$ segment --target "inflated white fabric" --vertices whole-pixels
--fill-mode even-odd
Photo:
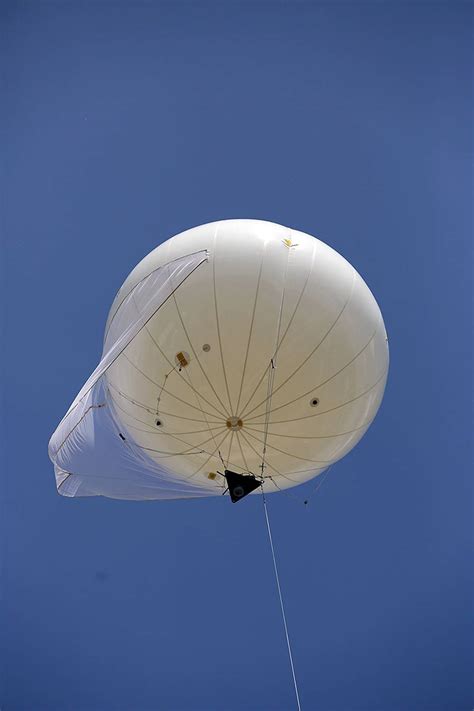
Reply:
[[[207,251],[201,250],[159,267],[139,282],[121,302],[108,326],[101,362],[83,386],[50,440],[49,455],[54,465],[57,487],[60,494],[71,497],[78,496],[104,495],[113,498],[136,499],[168,499],[204,496],[220,493],[212,484],[198,486],[179,480],[164,466],[151,459],[134,441],[116,415],[103,377],[107,370],[119,358],[125,356],[127,347],[166,301],[191,273],[207,260]]]
[[[268,221],[235,219],[220,221],[192,228],[161,243],[134,268],[116,295],[107,320],[102,361],[82,389],[50,442],[50,454],[55,466],[59,492],[68,496],[95,495],[129,498],[172,498],[223,494],[226,486],[223,470],[261,476],[268,494],[310,481],[348,453],[367,431],[382,401],[389,364],[387,336],[378,304],[364,280],[343,257],[315,237]]]

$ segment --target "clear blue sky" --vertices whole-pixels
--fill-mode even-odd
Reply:
[[[315,234],[343,254],[366,279],[382,309],[391,342],[391,370],[383,407],[365,439],[332,472],[308,507],[286,494],[272,495],[269,502],[304,711],[469,711],[473,705],[471,682],[470,462],[471,366],[470,340],[472,51],[472,6],[467,3],[337,3],[2,2],[4,84],[2,89],[5,216],[3,252],[3,307],[5,323],[2,495],[2,711],[287,711],[295,706],[260,497],[252,497],[233,507],[227,499],[162,503],[129,503],[103,499],[67,500],[57,495],[46,446],[51,433],[100,356],[103,327],[112,298],[130,269],[161,240],[196,224],[229,217],[264,218]],[[292,490],[302,500],[312,487]]]

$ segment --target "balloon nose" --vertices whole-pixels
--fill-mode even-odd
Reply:
[[[233,431],[237,431],[241,429],[243,425],[243,421],[239,418],[235,416],[234,416],[227,419],[226,424],[227,428],[228,428]]]

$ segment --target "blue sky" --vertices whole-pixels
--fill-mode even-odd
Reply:
[[[5,214],[2,269],[5,346],[3,359],[2,574],[2,655],[0,705],[2,711],[284,711],[295,705],[260,497],[252,497],[234,507],[227,499],[162,503],[62,499],[56,493],[46,442],[100,355],[102,334],[111,300],[130,269],[156,245],[175,233],[204,222],[231,217],[266,218],[316,235],[342,253],[365,278],[381,306],[390,339],[391,369],[383,407],[365,438],[333,471],[307,507],[288,494],[271,495],[269,503],[303,708],[325,711],[466,711],[473,706],[471,682],[471,458],[471,239],[472,7],[467,3],[253,3],[69,2],[3,2],[5,80],[2,91]],[[293,491],[302,501],[311,491],[311,485]]]

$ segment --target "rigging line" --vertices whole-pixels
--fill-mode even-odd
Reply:
[[[208,439],[197,445],[190,445],[184,442],[183,443],[189,445],[188,449],[184,450],[181,452],[171,452],[141,445],[137,443],[135,443],[138,448],[147,451],[155,452],[163,455],[166,457],[171,457],[179,455],[190,454],[192,455],[197,454],[207,454],[206,450],[203,450],[201,445],[207,444],[212,438],[208,438]],[[179,440],[179,438],[175,437],[174,438]]]
[[[369,421],[349,431],[327,435],[312,436],[296,435],[290,435],[273,432],[268,434],[272,435],[270,436],[287,438],[294,439],[304,439],[308,440],[317,439],[325,439],[338,437],[342,436],[346,436],[352,434],[357,431],[365,428],[370,426],[373,421],[375,416],[373,416]],[[246,426],[246,429],[263,435],[265,431]]]
[[[360,351],[338,371],[325,380],[309,390],[293,399],[271,410],[271,412],[275,412],[301,399],[311,393],[318,388],[322,387],[334,379],[355,361],[370,345],[376,335],[378,329],[378,325],[370,339]],[[289,379],[289,377],[285,382],[280,385],[274,392],[280,389]],[[255,416],[255,417],[263,415],[261,414]],[[264,400],[260,405],[264,403]]]
[[[164,450],[142,446],[138,444],[134,445],[141,450],[153,452],[159,455],[158,459],[170,458],[178,456],[191,456],[199,454],[205,453],[204,450],[200,450],[196,448],[192,448],[181,452],[171,452]]]
[[[109,382],[107,386],[109,390],[111,388],[123,398],[137,407],[144,410],[153,415],[155,415],[155,410],[132,398],[116,387],[116,386]],[[161,410],[161,414],[169,417],[207,424],[207,421],[195,418],[192,418],[181,415],[179,415]],[[150,424],[141,420],[125,410],[122,410],[131,417],[144,424]],[[222,425],[222,421],[211,421],[211,424]]]
[[[257,301],[261,278],[263,267],[263,263],[266,246],[265,244],[261,259],[256,288],[250,326],[246,350],[241,381],[236,409],[237,414],[238,413],[241,399],[242,392],[245,376],[247,365],[250,346],[253,330]]]
[[[164,380],[162,385],[159,389],[158,397],[157,398],[156,411],[156,415],[159,415],[159,410],[160,402],[164,386],[166,385],[166,382],[169,376],[174,370],[174,368],[172,368],[169,372],[165,374]],[[147,326],[146,328],[147,332],[149,333]]]
[[[272,476],[268,476],[269,479],[280,492],[285,494],[296,500],[300,505],[302,501],[302,500],[295,494],[290,490],[292,489],[282,489],[274,479]],[[308,503],[305,500],[304,503]]]
[[[350,292],[345,303],[334,322],[317,345],[313,349],[309,354],[300,364],[278,387],[275,391],[276,392],[282,388],[305,364],[317,351],[332,331],[342,316],[352,297],[355,280],[355,270],[353,270],[353,275]],[[265,400],[263,400],[251,410],[241,416],[242,418],[247,417],[255,411],[260,405],[264,404]]]
[[[280,337],[281,325],[285,297],[287,276],[292,246],[288,246],[283,282],[283,286],[279,309],[277,333],[273,351],[274,355],[270,361],[270,368],[268,378],[266,405],[266,409],[262,455],[261,466],[261,473],[263,478],[265,467],[266,446],[268,435],[269,420],[274,383],[276,363],[276,353]]]
[[[239,432],[237,432],[237,440],[242,458],[243,463],[246,471],[250,471],[242,446],[242,444],[239,436]]]
[[[230,415],[234,416],[233,408],[232,407],[229,388],[225,366],[223,354],[218,311],[217,300],[215,265],[216,255],[216,241],[218,229],[217,225],[214,236],[214,244],[212,264],[213,274],[213,286],[215,310],[217,331],[220,353],[223,372],[226,389],[229,402]]]
[[[143,377],[154,385],[159,387],[159,383],[158,383],[151,378],[145,373],[129,358],[124,351],[123,355],[126,359]],[[190,404],[190,403],[167,390],[163,386],[163,391],[170,396],[179,401],[185,405],[194,409],[199,410],[199,408]],[[211,413],[207,413],[210,417],[214,417],[215,415]]]
[[[233,431],[231,431],[231,435],[228,453],[227,459],[227,463],[228,463],[226,468],[228,468],[231,454],[232,445],[235,432]]]
[[[311,490],[307,497],[303,500],[301,499],[295,494],[290,490],[285,490],[281,488],[271,475],[268,477],[279,491],[290,496],[296,500],[300,503],[302,502],[306,505],[318,492],[325,481],[327,476],[333,465],[332,464],[319,475],[320,481],[318,481],[316,486]]]
[[[206,450],[201,450],[197,452],[191,452],[190,450],[183,452],[178,452],[177,455],[188,454],[188,456],[192,456],[196,454],[207,454],[209,455],[208,459],[204,462],[198,470],[188,478],[190,478],[200,470],[209,460],[215,453],[216,449],[214,452],[210,453]],[[189,446],[189,443],[183,440],[175,435],[168,435],[180,442]],[[224,433],[224,438],[222,439],[220,445],[224,442],[227,435],[230,432],[226,429]],[[161,459],[168,458],[175,455],[171,455],[163,456],[158,457]],[[142,447],[135,442],[135,446],[140,449],[146,449],[148,448]],[[233,467],[241,468],[240,466],[234,463],[231,463]],[[111,397],[114,402],[114,404],[118,405],[112,395]],[[160,452],[160,450],[150,450],[153,451]],[[122,411],[128,414],[125,410]],[[118,406],[121,410],[120,406]]]
[[[299,459],[299,460],[317,463],[318,464],[323,464],[327,466],[333,461],[321,460],[315,460],[302,457],[290,452],[285,451],[278,448],[273,445],[267,443],[267,447],[283,454],[291,458]],[[258,442],[263,443],[261,439],[252,434],[247,430],[247,434],[251,437]]]
[[[157,432],[156,427],[154,427],[148,422],[142,420],[135,415],[129,412],[119,404],[117,400],[111,395],[111,397],[115,405],[125,414],[132,419],[133,419],[152,428],[151,430],[147,431],[151,434],[163,434],[163,432]],[[115,388],[113,388],[123,399],[155,416],[154,410],[146,407],[129,398]],[[203,424],[209,424],[202,420],[197,420],[190,418],[182,418],[181,416],[175,415],[161,411],[160,415],[165,415],[179,419],[191,420],[193,422],[199,422]],[[209,431],[212,429],[208,425],[205,429],[187,432],[178,433],[180,434],[192,434]],[[223,427],[222,423],[212,423],[218,426],[212,428],[213,430],[222,429]]]
[[[118,407],[123,412],[130,417],[144,424],[148,424],[143,421],[135,417],[122,408],[115,399],[110,392],[110,397],[114,404],[114,406]],[[168,436],[186,445],[192,449],[194,447],[189,443],[182,439],[175,434],[161,432],[160,435],[166,434]],[[206,450],[202,450],[199,452],[195,452],[195,454],[200,453],[210,454]],[[159,452],[162,450],[149,450]],[[134,427],[132,425],[127,424],[126,426]],[[145,447],[141,447],[137,444],[138,447],[146,449]],[[207,432],[209,430],[202,430],[203,432]],[[218,428],[222,430],[225,428]],[[211,440],[209,438],[206,442]],[[188,434],[186,433],[179,433],[182,434]],[[224,431],[228,432],[227,430]]]
[[[354,402],[370,392],[371,390],[375,388],[384,377],[389,369],[387,367],[373,385],[372,385],[366,390],[355,397],[341,404],[329,409],[317,412],[313,414],[300,417],[297,417],[285,420],[272,420],[272,424],[280,424],[302,420],[319,416],[332,412]],[[246,419],[246,423],[259,417],[258,415],[253,415],[255,416]],[[253,425],[263,425],[265,422],[254,422]],[[315,386],[312,390],[316,390]]]
[[[264,495],[263,485],[261,485],[264,512],[270,545],[277,588],[285,633],[288,652],[293,680],[295,694],[297,703],[298,711],[301,711],[301,707],[300,702],[298,688],[295,671],[291,646],[286,617],[282,594],[278,570],[275,553],[271,530],[267,507],[265,493]]]
[[[211,432],[211,428],[208,428],[197,430],[181,432],[166,432],[162,430],[158,431],[156,430],[156,426],[149,425],[151,429],[147,429],[141,428],[131,424],[127,422],[126,427],[143,433],[161,437],[162,436],[188,435],[190,435],[207,432]],[[223,430],[222,425],[217,427],[213,428],[213,431]]]
[[[109,386],[107,389],[111,400],[113,401],[115,407],[119,409],[126,415],[130,418],[142,424],[146,425],[151,426],[147,421],[142,420],[126,410],[116,399],[112,393]],[[124,399],[133,404],[135,404],[133,401],[123,395],[119,391],[119,393]],[[153,411],[143,406],[139,406],[146,410],[149,413],[154,415]]]
[[[326,480],[327,477],[333,465],[331,464],[325,471],[321,473],[320,478],[321,476],[321,479],[317,484],[313,491],[309,493],[308,500],[314,496],[315,496],[322,486]]]
[[[177,301],[175,293],[173,296],[175,305],[179,319],[186,337],[189,343],[192,352],[203,374],[211,389],[222,408],[225,413],[228,410],[222,401],[213,385],[203,367],[191,340],[183,318]],[[218,410],[214,405],[214,409]]]
[[[204,429],[181,432],[171,432],[157,431],[156,426],[151,425],[150,423],[142,420],[124,409],[110,393],[110,396],[115,406],[121,410],[126,415],[130,418],[142,424],[146,425],[151,429],[144,429],[132,424],[128,422],[126,424],[127,427],[152,435],[161,436],[165,434],[168,436],[173,436],[177,434],[183,435],[196,434],[211,431],[211,428],[207,427]],[[220,424],[216,427],[212,428],[214,431],[223,429],[222,424]],[[124,399],[128,400],[123,394]]]
[[[170,373],[175,370],[186,385],[191,388],[191,390],[203,400],[221,416],[225,418],[226,416],[222,414],[216,406],[204,397],[203,393],[198,393],[197,389],[192,385],[190,378],[189,379],[189,383],[182,374],[180,368],[174,367],[172,363],[161,348],[151,333],[147,327],[146,330],[152,341],[161,354],[172,367],[172,371]],[[177,308],[176,298],[173,294],[176,306]],[[189,377],[189,372],[186,370],[184,371]]]
[[[216,449],[209,455],[208,459],[204,461],[198,469],[192,474],[188,477],[186,477],[186,481],[194,477],[199,471],[203,469],[203,468],[216,453],[220,448],[226,439],[229,434],[229,430],[228,429],[225,433],[223,438]]]
[[[293,483],[295,483],[293,480],[289,479],[286,475],[281,472],[273,465],[270,462],[267,457],[266,462],[267,466],[274,471],[277,475],[282,477]],[[247,439],[242,432],[240,432],[248,447],[256,454],[257,458],[260,458],[260,454],[251,443]],[[251,471],[249,468],[247,471]],[[266,478],[265,476],[262,478]]]
[[[225,471],[226,467],[226,466],[220,450],[219,448],[218,453],[219,457]]]
[[[275,358],[283,343],[292,324],[306,289],[314,265],[314,261],[316,245],[314,245],[313,248],[311,266],[302,289],[299,295],[296,305],[286,328],[274,354],[273,354]],[[246,410],[259,388],[264,378],[268,368],[265,368],[256,386],[252,392],[244,407],[243,406],[242,411]]]
[[[331,463],[321,467],[312,467],[307,469],[299,470],[294,470],[290,473],[293,475],[305,473],[310,473],[321,472],[325,471],[328,467],[328,466],[332,466],[338,460],[332,460],[332,462]],[[299,482],[295,482],[293,483],[297,483]]]
[[[267,390],[267,403],[265,416],[263,445],[262,452],[261,465],[260,465],[262,476],[264,475],[265,465],[266,448],[268,435],[269,420],[271,403],[271,397],[273,389],[275,366],[272,358],[269,372]]]
[[[180,455],[184,454],[193,455],[198,455],[202,454],[209,455],[207,460],[200,466],[198,470],[188,477],[186,477],[186,480],[191,478],[201,470],[210,459],[214,456],[218,448],[222,445],[229,433],[229,429],[224,431],[224,437],[218,445],[217,449],[213,450],[213,452],[210,452],[206,449],[201,449],[195,452],[187,451],[176,453]],[[169,435],[175,439],[185,444],[190,444],[173,435]],[[160,452],[160,450],[155,450],[137,445],[135,445],[141,449],[147,449],[150,451],[155,451]],[[175,455],[166,455],[158,457],[161,459],[166,458]],[[235,467],[240,468],[236,463],[230,462],[231,466]],[[209,439],[202,443],[203,444],[210,441],[211,437]]]
[[[188,446],[190,450],[185,450],[186,453],[192,449],[199,449],[199,451],[194,453],[203,453],[207,454],[209,453],[202,449],[202,446],[214,439],[214,435],[201,442],[196,445],[192,445],[191,443],[187,442],[176,435],[168,433],[163,433],[163,435],[166,434],[174,439],[175,439]],[[137,445],[140,449],[144,449],[150,451],[155,451],[159,452],[162,450],[157,450],[153,448],[142,446],[137,443]],[[222,428],[221,431],[226,431],[226,428]]]
[[[285,474],[275,467],[270,461],[267,456],[266,461],[267,467],[274,471],[276,476],[279,476],[288,481],[293,485],[297,485],[301,483],[291,478],[286,474]],[[259,458],[259,453],[248,440],[244,437],[246,443],[253,451]],[[301,470],[304,472],[309,471],[313,472],[322,469],[323,471],[326,467],[316,467],[306,470]],[[273,482],[273,475],[265,475],[263,479],[270,478]],[[299,472],[291,472],[294,473],[301,473]],[[244,436],[242,432],[242,436]]]

